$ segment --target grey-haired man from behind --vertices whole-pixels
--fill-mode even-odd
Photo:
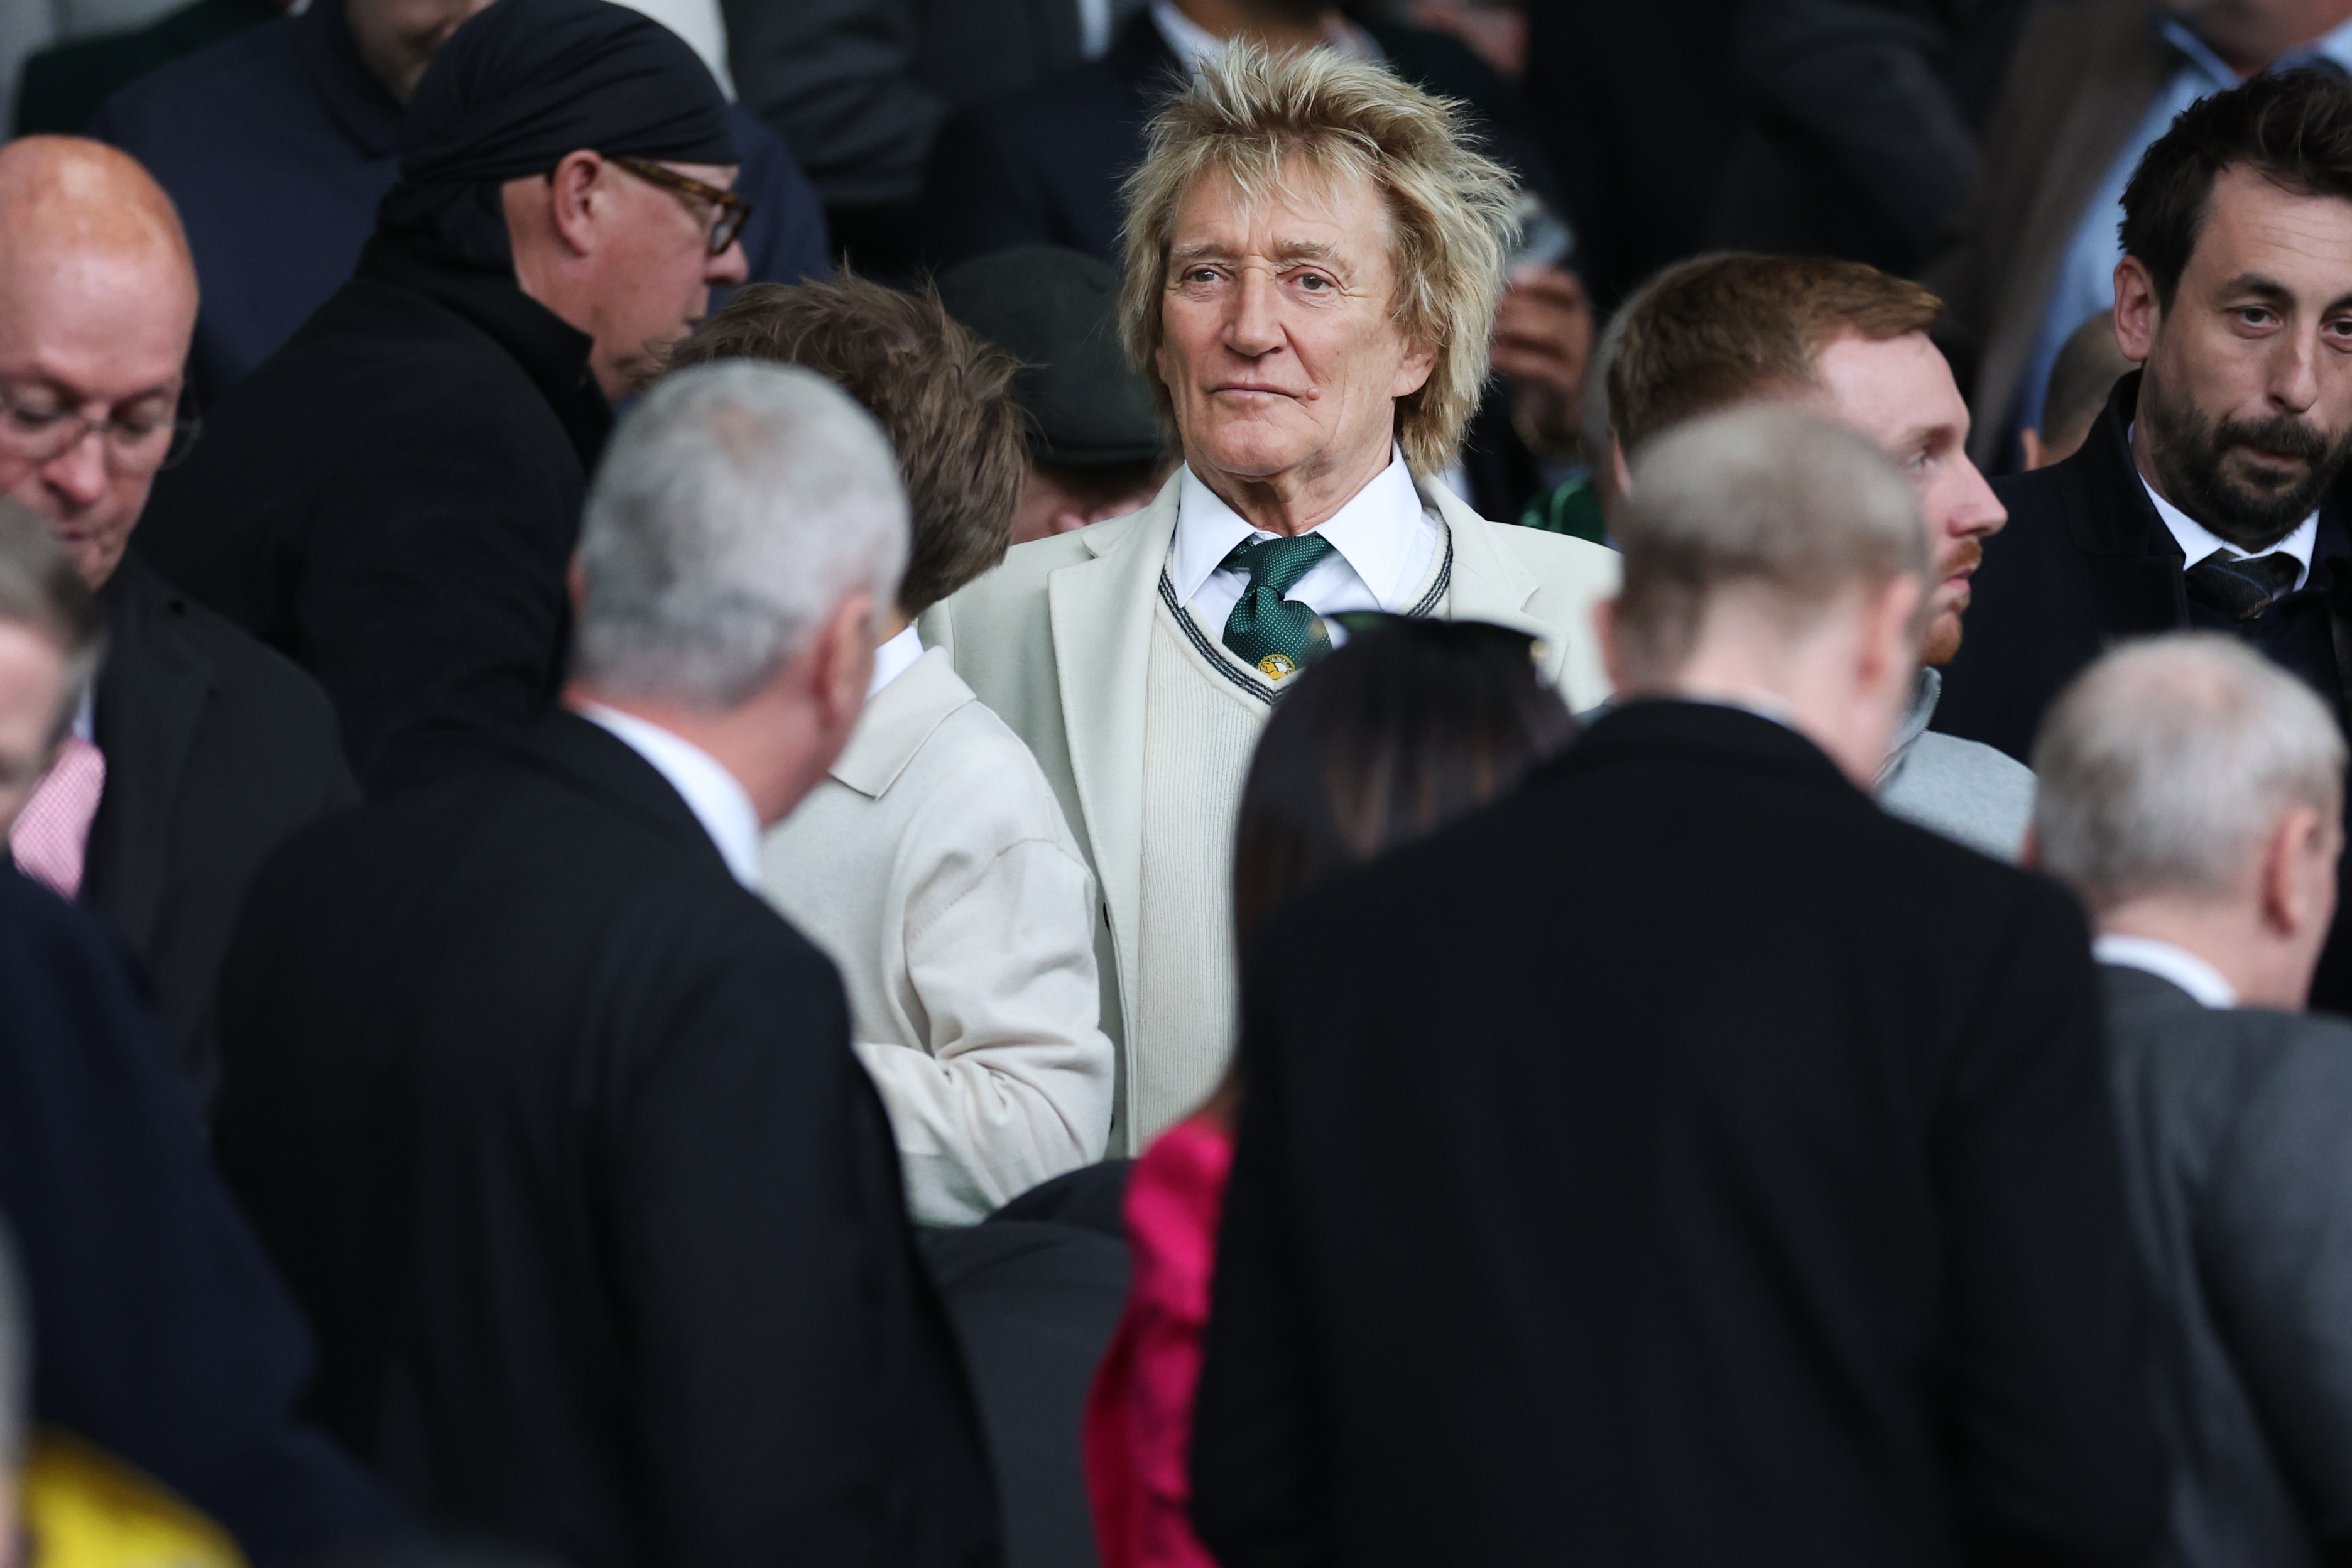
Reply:
[[[2042,865],[2080,894],[2093,913],[2107,1010],[2109,1060],[2128,1195],[2158,1300],[2161,1414],[2175,1473],[2161,1563],[2192,1568],[2340,1563],[2352,1549],[2352,1026],[2302,1013],[2336,903],[2347,749],[2334,718],[2305,683],[2227,633],[2177,633],[2126,646],[2090,667],[2051,709],[2037,743],[2036,852]]]

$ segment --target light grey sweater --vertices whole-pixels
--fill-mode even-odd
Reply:
[[[1985,854],[2012,863],[2018,860],[2034,805],[2035,779],[2030,769],[1991,746],[1932,731],[1928,728],[1940,696],[1940,671],[1927,667],[1919,672],[1914,698],[1876,787],[1877,801],[1889,813]]]

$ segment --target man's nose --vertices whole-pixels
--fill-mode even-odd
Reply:
[[[748,259],[739,240],[730,244],[725,251],[709,259],[704,275],[707,285],[717,287],[738,287],[746,282],[749,277]]]
[[[2271,358],[2268,394],[2273,405],[2290,414],[2303,414],[2314,406],[2319,398],[2319,354],[2323,352],[2315,333],[2281,333],[2276,351]]]
[[[1984,477],[1972,462],[1964,456],[1959,460],[1964,471],[1964,488],[1960,505],[1956,513],[1956,531],[1980,539],[1989,538],[2006,525],[2009,514]]]
[[[1226,344],[1241,355],[1255,359],[1281,346],[1283,336],[1279,319],[1277,285],[1270,273],[1253,268],[1243,270],[1238,279],[1233,311],[1226,334]]]
[[[69,447],[44,465],[40,472],[46,485],[78,506],[93,505],[105,493],[109,478],[102,434],[86,426]]]

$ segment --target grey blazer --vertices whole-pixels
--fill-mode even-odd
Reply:
[[[2152,1271],[2161,1316],[2158,1397],[2176,1472],[2165,1549],[2158,1562],[2201,1568],[2281,1567],[2346,1561],[2352,1545],[2352,1027],[2339,1020],[2260,1009],[2207,1010],[2173,984],[2136,969],[2104,968],[2114,1096],[2134,1222]]]

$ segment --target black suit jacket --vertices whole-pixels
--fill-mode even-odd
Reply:
[[[2181,551],[2157,513],[2134,465],[2126,436],[2136,409],[2139,374],[2121,380],[2088,439],[2074,456],[2048,468],[1997,479],[1993,489],[2011,512],[2008,526],[1988,544],[1974,586],[1962,648],[1945,672],[1944,691],[1933,721],[1937,730],[1990,744],[2028,763],[2044,711],[2066,684],[2118,639],[2183,629],[2198,624],[2187,595]],[[2341,868],[2338,914],[2314,986],[2313,1005],[2333,1011],[2352,1010],[2352,857]],[[2352,619],[2352,576],[2315,557],[2311,587],[2326,597],[2336,626],[2335,647],[2346,647]],[[2352,516],[2341,484],[2323,507],[2323,519]]]
[[[1023,245],[1045,244],[1083,250],[1118,266],[1118,186],[1143,153],[1143,127],[1162,99],[1183,80],[1180,65],[1147,8],[1129,19],[1104,57],[1001,100],[961,111],[948,119],[934,143],[924,204],[928,247],[942,265]],[[1467,100],[1488,150],[1558,204],[1549,163],[1527,131],[1517,92],[1455,38],[1380,20],[1361,21],[1400,75],[1435,92]]]
[[[293,1416],[311,1365],[307,1329],[206,1154],[194,1097],[173,1067],[163,1033],[135,1000],[119,953],[96,921],[0,865],[0,1205],[18,1243],[33,1319],[33,1415],[72,1430],[148,1472],[223,1524],[262,1567],[315,1563],[340,1551],[394,1542],[410,1531],[390,1499],[351,1459]]]
[[[225,1168],[318,1329],[323,1354],[314,1412],[431,1519],[526,1553],[593,1568],[664,1564],[995,1563],[994,1501],[979,1428],[949,1327],[913,1253],[889,1124],[850,1047],[847,1006],[833,967],[729,870],[688,806],[658,773],[605,731],[560,710],[486,762],[313,827],[287,847],[256,882],[223,979],[224,1074],[215,1130]]]
[[[586,481],[613,417],[586,368],[590,340],[521,293],[512,279],[446,265],[394,238],[371,240],[357,274],[212,414],[189,461],[162,475],[133,544],[168,579],[305,667],[332,699],[352,766],[372,795],[428,772],[486,734],[520,730],[551,702],[561,683],[569,619],[564,579]]]
[[[1301,1563],[2133,1563],[2160,1519],[2163,1481],[2149,1407],[2145,1292],[2127,1226],[2083,918],[2056,889],[1885,816],[1802,737],[1753,713],[1707,705],[1642,701],[1612,712],[1513,798],[1365,869],[1336,877],[1276,916],[1244,973],[1242,1127],[1225,1207],[1193,1445],[1194,1521],[1225,1568]]]
[[[166,584],[136,554],[125,557],[100,594],[110,642],[93,702],[95,740],[107,762],[107,784],[89,838],[81,898],[109,918],[142,962],[155,989],[157,1007],[179,1044],[182,1064],[200,1084],[209,1081],[214,1060],[213,985],[246,885],[267,856],[297,829],[328,812],[358,803],[358,792],[341,752],[331,708],[315,682],[286,659]]]

